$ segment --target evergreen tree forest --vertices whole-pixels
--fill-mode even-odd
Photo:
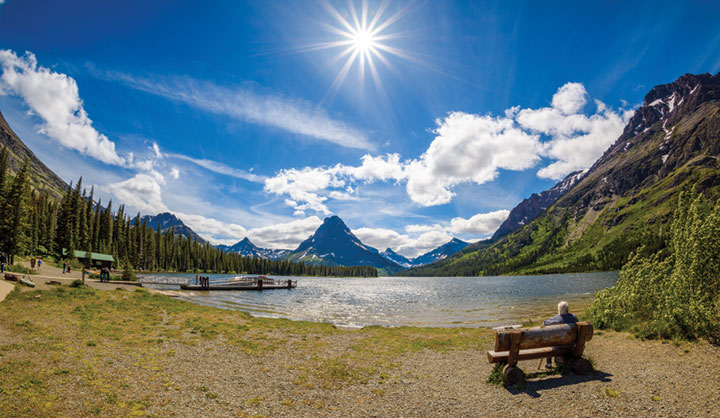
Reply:
[[[104,206],[101,201],[95,202],[94,189],[88,191],[82,187],[82,178],[69,187],[61,200],[56,201],[43,192],[39,193],[31,188],[27,161],[13,179],[8,168],[8,153],[4,147],[0,155],[0,251],[5,252],[10,263],[14,263],[15,256],[36,255],[51,255],[57,260],[65,258],[75,250],[108,254],[112,255],[116,261],[113,267],[139,271],[154,271],[255,274],[376,277],[378,271],[372,266],[313,266],[291,261],[262,259],[224,252],[207,243],[202,243],[178,234],[172,229],[163,233],[148,226],[138,213],[134,218],[125,213],[124,205],[120,205],[114,213],[112,200]]]

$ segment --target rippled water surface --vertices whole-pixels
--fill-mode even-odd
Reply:
[[[298,282],[297,288],[259,291],[182,291],[182,299],[223,308],[242,310],[254,315],[326,322],[347,326],[381,325],[392,326],[492,326],[514,324],[546,317],[555,313],[557,301],[568,300],[572,312],[581,311],[590,303],[594,291],[616,284],[617,272],[523,276],[473,277],[402,277],[356,278],[294,277]],[[144,281],[172,278],[191,280],[195,275],[171,274],[158,274],[143,276]],[[210,275],[211,282],[223,280],[232,276],[224,275]],[[147,285],[176,290],[180,287],[168,285],[159,286]]]

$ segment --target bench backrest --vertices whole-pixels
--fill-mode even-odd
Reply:
[[[512,335],[522,334],[519,344],[519,349],[527,349],[557,346],[571,344],[578,342],[578,329],[583,328],[582,336],[583,342],[591,340],[593,333],[592,323],[587,322],[579,322],[576,324],[568,324],[552,325],[544,327],[510,330],[502,330],[497,332],[495,344],[495,352],[510,351]]]

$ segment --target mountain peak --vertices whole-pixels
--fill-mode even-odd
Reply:
[[[349,229],[342,219],[338,216],[337,215],[333,215],[325,218],[321,227],[334,227],[346,229],[350,230]]]
[[[358,266],[372,266],[392,272],[400,269],[398,264],[381,256],[377,249],[363,244],[352,232],[339,216],[330,216],[325,218],[322,225],[309,237],[299,245],[292,255],[293,260],[314,263],[319,263],[329,265]]]

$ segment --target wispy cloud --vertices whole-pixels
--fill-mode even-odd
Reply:
[[[119,81],[132,88],[156,95],[206,111],[227,116],[262,125],[269,126],[307,137],[328,142],[345,147],[373,151],[378,147],[370,141],[367,133],[344,122],[334,119],[322,108],[303,100],[289,98],[279,95],[262,95],[243,87],[228,87],[187,77],[140,77],[118,72],[106,72],[98,75],[109,80]]]
[[[254,174],[248,171],[235,168],[216,161],[205,159],[198,159],[180,154],[167,154],[168,157],[179,159],[190,162],[211,171],[216,173],[238,178],[257,183],[264,183],[267,177]]]

